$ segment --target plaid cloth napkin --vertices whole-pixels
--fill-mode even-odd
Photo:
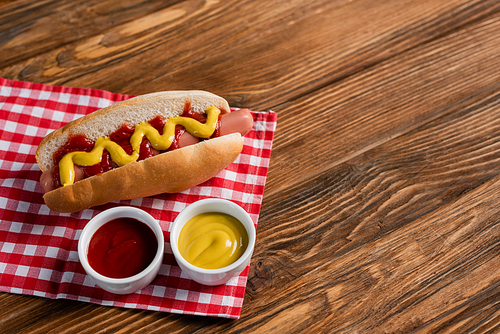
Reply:
[[[239,318],[244,296],[248,273],[248,266],[240,276],[230,280],[227,284],[215,287],[203,286],[189,279],[177,266],[168,242],[163,263],[158,276],[151,285],[131,295],[122,296],[109,293],[97,287],[85,273],[77,257],[77,243],[82,229],[91,218],[108,208],[120,205],[131,205],[145,210],[158,220],[164,232],[165,240],[169,240],[170,225],[181,210],[191,203],[203,198],[224,198],[239,204],[249,213],[256,225],[258,220],[270,158],[272,142],[278,116],[272,112],[253,112],[254,126],[251,132],[244,137],[244,148],[238,159],[231,165],[212,179],[198,186],[178,194],[167,194],[146,198],[117,202],[71,214],[62,214],[50,211],[42,200],[43,191],[38,181],[41,174],[35,160],[35,151],[42,138],[52,131],[79,117],[132,96],[91,89],[60,87],[0,79],[0,291],[52,298],[63,298],[104,305],[178,313],[231,318]]]

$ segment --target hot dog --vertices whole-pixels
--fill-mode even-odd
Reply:
[[[71,122],[46,136],[37,149],[36,158],[42,172],[40,182],[45,192],[44,201],[52,210],[60,212],[74,212],[113,201],[152,196],[157,194],[180,192],[208,180],[235,160],[242,150],[242,137],[251,129],[253,121],[250,112],[244,109],[231,112],[226,101],[217,95],[202,91],[174,91],[144,95],[118,103]]]

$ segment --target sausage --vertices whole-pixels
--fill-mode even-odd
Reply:
[[[53,168],[48,170],[42,173],[40,180],[41,185],[44,191],[47,192],[56,188],[57,187],[54,183],[54,171],[55,167]],[[80,180],[84,178],[84,173],[82,169],[78,166],[76,164],[74,167],[75,177],[75,181]]]
[[[253,118],[248,109],[240,109],[223,115],[220,120],[219,136],[223,136],[232,133],[239,132],[243,136],[249,132],[253,125]],[[56,187],[54,180],[54,168],[44,171],[40,178],[40,183],[45,193],[55,189]],[[179,137],[177,145],[178,148],[186,147],[198,143],[200,139],[192,135],[189,132],[186,131]],[[81,180],[85,177],[82,169],[75,165],[75,177],[74,182]],[[153,149],[155,156],[161,152]]]
[[[239,132],[243,136],[247,134],[251,129],[253,125],[253,117],[248,109],[239,109],[227,114],[225,114],[221,117],[220,128],[220,136],[226,135],[232,133]]]
[[[219,128],[219,136],[221,136],[233,133],[238,132],[243,136],[247,134],[251,129],[253,125],[253,117],[248,109],[240,109],[234,111],[230,113],[224,114],[221,118]],[[198,143],[200,140],[199,138],[192,135],[186,131],[179,137],[177,144],[179,148],[184,147]]]

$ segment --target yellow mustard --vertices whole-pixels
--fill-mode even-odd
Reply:
[[[190,263],[198,267],[206,269],[216,269],[225,267],[233,263],[242,256],[248,245],[248,234],[242,223],[231,215],[215,212],[201,214],[194,217],[187,222],[182,229],[179,235],[178,246],[180,254]]]
[[[220,110],[213,106],[206,109],[207,119],[205,124],[199,122],[192,118],[179,116],[170,118],[165,123],[162,135],[152,126],[147,122],[143,122],[137,125],[131,137],[130,141],[133,151],[131,155],[128,155],[121,146],[114,142],[108,137],[99,137],[96,142],[94,147],[91,152],[77,151],[71,152],[67,154],[60,160],[59,165],[61,184],[64,186],[74,184],[74,164],[82,166],[91,166],[101,162],[103,151],[105,149],[109,152],[112,159],[118,166],[122,166],[137,160],[140,152],[140,146],[144,136],[150,141],[152,146],[157,150],[167,150],[171,145],[174,139],[176,125],[182,125],[188,132],[197,137],[202,138],[209,138],[215,130]]]

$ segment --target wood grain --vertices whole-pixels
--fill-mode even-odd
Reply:
[[[280,116],[276,138],[273,144],[273,157],[265,190],[268,195],[296,181],[305,179],[350,158],[439,117],[456,112],[460,108],[474,102],[484,91],[496,91],[500,80],[497,56],[499,36],[499,15],[495,14],[491,19],[471,24],[465,32],[460,30],[438,41],[426,44],[374,66],[360,73],[276,109]],[[317,159],[319,155],[329,159]],[[304,164],[309,167],[304,171]]]
[[[424,333],[430,327],[446,326],[445,318],[459,316],[463,321],[458,332],[463,332],[476,325],[470,318],[471,309],[477,308],[471,313],[480,312],[471,296],[498,294],[498,269],[498,255],[499,249],[497,209],[481,213],[483,206],[498,201],[498,178],[460,200],[416,221],[412,224],[395,232],[389,237],[383,237],[365,247],[334,259],[326,265],[311,271],[289,287],[287,300],[280,300],[281,304],[298,299],[309,303],[323,297],[323,307],[329,310],[322,315],[328,317],[320,323],[339,332],[367,331],[376,333],[393,332],[406,332],[421,328]],[[307,279],[309,294],[304,293],[300,287]],[[474,223],[477,218],[483,222],[480,228]],[[462,271],[473,272],[473,275],[459,275]],[[314,326],[312,330],[321,330],[320,326]],[[495,314],[496,308],[488,311]],[[484,247],[477,247],[480,242]],[[491,187],[495,190],[485,190]],[[489,315],[483,315],[487,320]]]
[[[9,66],[18,62],[27,60],[31,62],[32,58],[51,50],[61,48],[68,44],[99,34],[103,30],[107,30],[117,25],[121,25],[134,20],[139,20],[146,15],[151,15],[176,3],[172,0],[168,1],[147,2],[128,0],[118,2],[45,0],[36,2],[16,1],[5,7],[0,16],[0,39],[3,52],[0,55],[0,63],[4,66]]]
[[[216,332],[311,333],[494,333],[500,331],[500,214],[498,205],[500,194],[500,2],[495,0],[404,0],[214,1],[110,1],[21,0],[0,2],[0,77],[61,85],[99,88],[115,92],[137,94],[166,89],[206,89],[225,96],[232,105],[278,112],[278,124],[242,313],[237,321],[106,307],[66,300],[54,300],[0,293],[0,333],[211,333]]]
[[[268,109],[337,81],[420,44],[431,40],[497,11],[500,7],[497,1],[439,1],[427,0],[419,2],[390,0],[377,2],[376,7],[371,0],[356,1],[331,0],[301,1],[274,1],[266,5],[255,6],[253,1],[192,1],[183,1],[148,15],[101,29],[99,34],[94,32],[71,43],[69,37],[61,41],[49,51],[0,69],[0,75],[18,79],[54,84],[100,88],[116,92],[136,94],[172,89],[205,89],[223,95],[234,106],[243,106],[258,109]],[[35,28],[47,37],[53,35],[51,25]],[[54,14],[57,30],[65,29],[65,24]],[[113,16],[128,16],[126,7]],[[300,48],[294,48],[289,43],[290,39]],[[390,16],[372,14],[391,12]],[[101,8],[114,7],[104,3]],[[22,41],[27,38],[21,35],[18,40]]]

